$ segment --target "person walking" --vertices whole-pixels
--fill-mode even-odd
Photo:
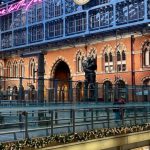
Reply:
[[[124,115],[125,109],[121,106],[120,108],[120,105],[121,105],[126,103],[125,102],[125,101],[123,96],[122,96],[114,102],[113,105],[119,105],[113,109],[113,111],[115,115],[115,122],[117,126],[121,126],[119,125],[123,124],[124,119]]]

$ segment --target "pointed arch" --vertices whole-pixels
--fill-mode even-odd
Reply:
[[[104,62],[103,60],[104,64],[105,72],[107,73],[108,72],[112,72],[114,67],[112,66],[114,65],[113,60],[113,56],[112,47],[109,45],[108,45],[104,47],[103,53],[104,57],[103,56],[104,60]]]
[[[21,59],[19,63],[19,77],[24,77],[25,70],[24,61]]]
[[[111,102],[113,99],[113,92],[112,87],[113,85],[111,81],[109,80],[105,80],[103,83],[104,99],[106,102]]]
[[[116,52],[117,60],[117,70],[118,72],[122,71],[126,71],[126,48],[124,44],[122,43],[121,43],[117,45],[116,50],[117,54]]]
[[[4,76],[4,66],[2,62],[0,62],[0,75],[1,77]]]
[[[88,56],[94,56],[92,57],[97,58],[97,49],[95,48],[91,48],[88,52]]]
[[[7,77],[12,77],[13,73],[11,72],[13,71],[12,68],[12,62],[10,61],[8,61],[6,65],[7,71]]]
[[[142,56],[143,60],[143,66],[148,67],[146,66],[150,66],[150,41],[146,41],[146,43],[145,41],[142,48],[142,52],[143,58]]]
[[[29,77],[33,77],[34,75],[34,73],[36,69],[36,63],[34,58],[31,58],[29,62]]]
[[[77,72],[83,72],[82,61],[83,63],[84,57],[83,53],[79,50],[76,54],[76,68]]]
[[[18,77],[18,64],[16,60],[13,62],[13,77]]]
[[[68,59],[63,58],[65,57],[59,56],[60,57],[56,58],[52,64],[53,65],[49,68],[51,68],[50,73],[50,77],[53,78],[54,78],[54,75],[57,65],[62,61],[66,63],[70,71],[70,78],[72,75],[72,71],[71,66],[67,60]]]

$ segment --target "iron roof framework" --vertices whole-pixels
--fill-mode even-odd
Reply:
[[[43,0],[43,1],[32,6],[26,11],[23,9],[18,10],[8,14],[0,17],[0,51],[4,51],[13,50],[35,46],[40,45],[55,43],[59,43],[63,42],[68,39],[72,39],[83,37],[88,37],[91,35],[112,31],[119,29],[123,29],[146,24],[150,22],[150,0],[93,0],[87,4],[83,6],[76,5],[72,0]],[[4,7],[6,7],[10,4],[5,4]]]

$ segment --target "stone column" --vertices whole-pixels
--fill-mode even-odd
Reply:
[[[44,71],[45,73],[44,68],[44,55],[45,54],[41,53],[39,54],[38,55],[38,102],[44,102]]]

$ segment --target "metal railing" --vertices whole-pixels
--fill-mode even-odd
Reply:
[[[42,101],[50,102],[54,103],[58,103],[85,102],[89,101],[104,102],[112,102],[118,99],[122,96],[125,98],[126,102],[145,102],[150,101],[150,86],[138,85],[134,86],[122,84],[115,84],[117,85],[107,84],[95,83],[95,85],[93,89],[87,88],[85,88],[85,82],[80,81],[64,80],[44,79],[43,85],[43,97]],[[38,94],[42,88],[38,89],[38,82],[39,80],[35,78],[7,78],[1,77],[0,80],[0,99],[3,104],[5,102],[2,100],[7,100],[11,101],[12,104],[17,103],[28,103],[34,103],[39,102],[38,98]],[[17,101],[13,102],[12,101],[16,100]]]
[[[114,106],[100,107],[100,106],[89,108],[81,108],[59,109],[54,109],[32,110],[33,106],[30,110],[26,111],[23,110],[8,112],[8,110],[1,112],[0,117],[0,141],[12,141],[21,139],[52,135],[56,134],[71,133],[80,132],[88,130],[96,129],[101,128],[108,128],[134,125],[147,123],[150,122],[150,105],[144,106],[135,106],[118,105]],[[116,116],[120,114],[120,117]],[[122,117],[121,115],[122,112]]]

